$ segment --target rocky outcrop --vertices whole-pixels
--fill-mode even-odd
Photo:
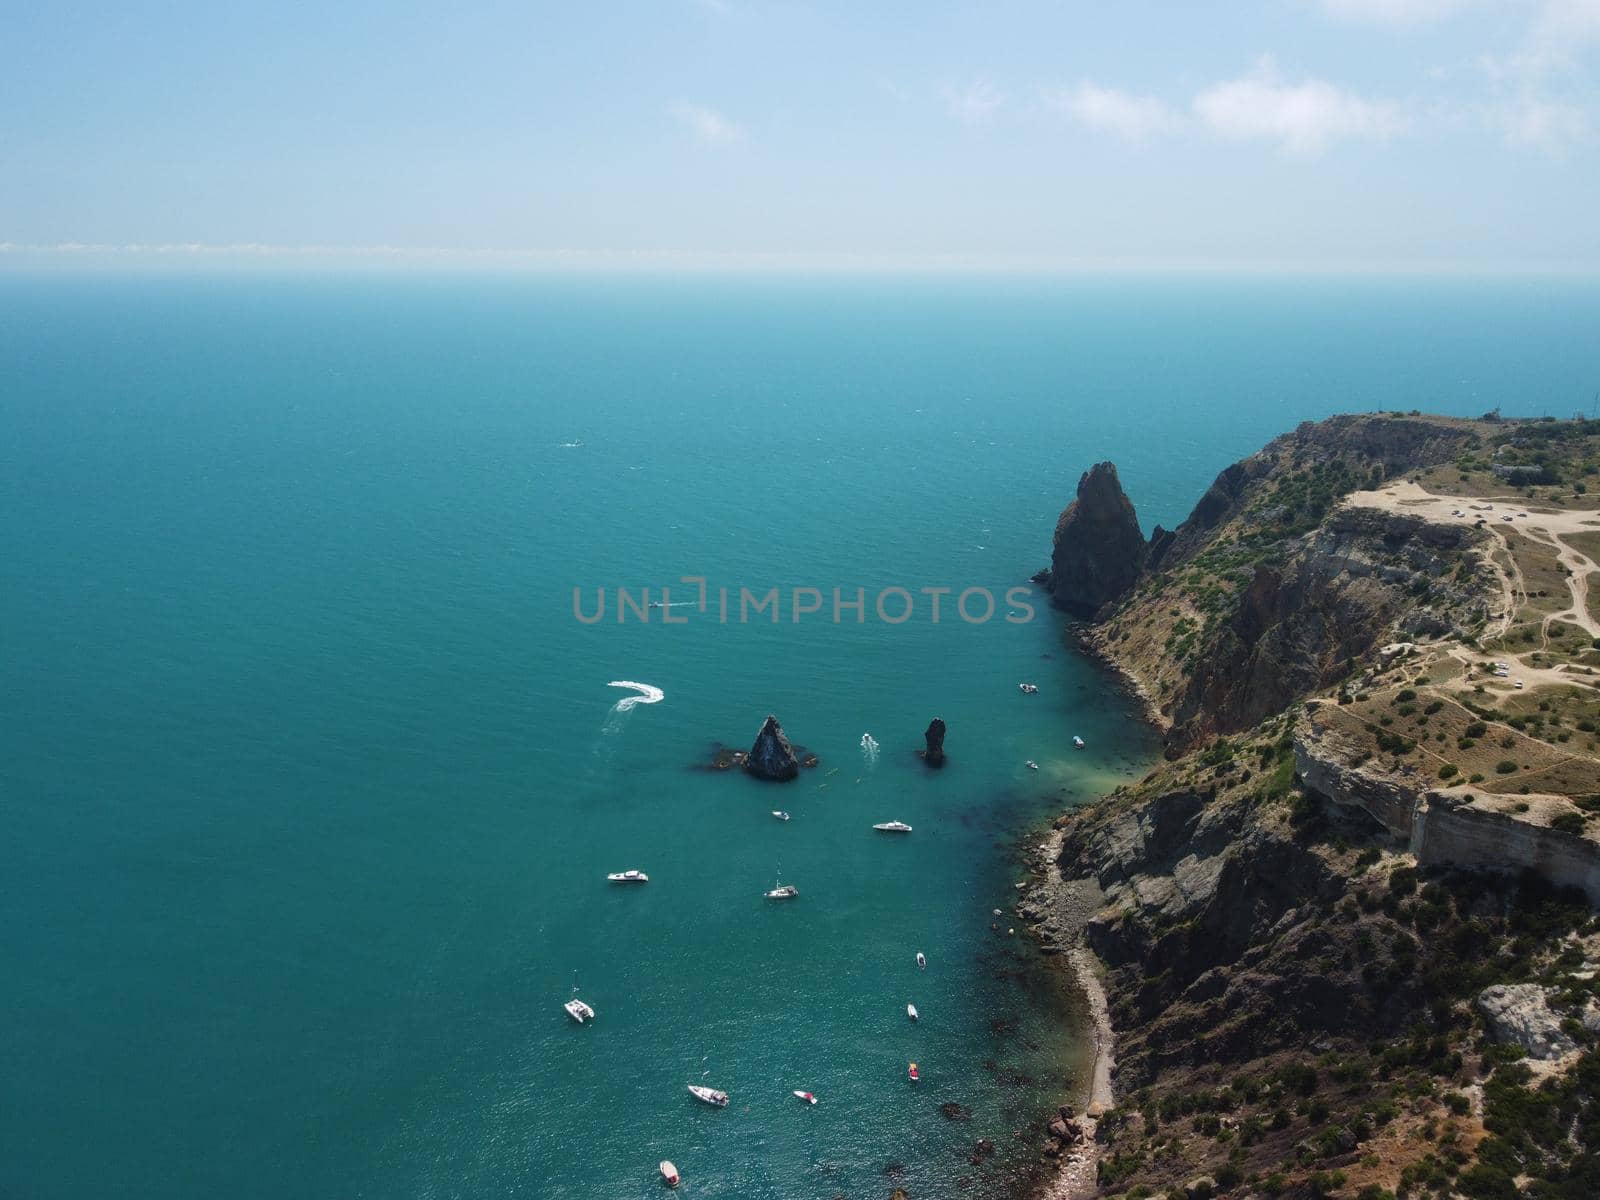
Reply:
[[[799,773],[799,759],[775,716],[768,715],[743,764],[745,771],[758,778],[775,781],[793,780]]]
[[[1063,512],[1056,527],[1050,572],[1052,596],[1056,603],[1080,616],[1090,617],[1127,594],[1143,571],[1146,548],[1134,508],[1122,489],[1114,464],[1102,461],[1083,474],[1078,484],[1076,498]]]
[[[1410,771],[1402,774],[1347,765],[1348,750],[1334,734],[1321,728],[1314,714],[1294,736],[1296,770],[1307,791],[1338,806],[1360,810],[1384,828],[1422,867],[1448,867],[1506,875],[1530,872],[1554,886],[1578,889],[1595,905],[1600,907],[1600,843],[1584,833],[1553,828],[1549,821],[1557,813],[1578,811],[1564,796],[1517,797],[1523,810],[1501,797],[1476,795],[1468,788],[1435,788],[1427,779]]]
[[[1563,1058],[1577,1051],[1578,1045],[1562,1028],[1562,1017],[1550,1007],[1546,989],[1535,982],[1492,986],[1480,993],[1476,1002],[1495,1041],[1520,1047],[1530,1059],[1549,1062]]]
[[[921,755],[929,767],[941,767],[945,762],[944,742],[946,731],[946,724],[942,719],[937,717],[932,720],[925,733],[925,748]]]

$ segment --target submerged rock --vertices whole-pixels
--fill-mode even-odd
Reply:
[[[943,720],[936,717],[932,721],[925,733],[926,748],[922,753],[925,762],[932,767],[940,767],[945,763],[944,744],[946,726]]]
[[[1098,463],[1080,477],[1076,497],[1063,512],[1056,527],[1050,572],[1053,599],[1062,607],[1087,618],[1127,594],[1138,580],[1148,551],[1132,503],[1124,493],[1112,462]]]
[[[793,780],[799,774],[799,761],[776,716],[768,715],[743,765],[745,770],[758,778],[776,781]]]

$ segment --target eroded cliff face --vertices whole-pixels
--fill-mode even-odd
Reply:
[[[1215,789],[1180,788],[1117,798],[1074,815],[1065,831],[1058,866],[1065,880],[1093,879],[1104,904],[1084,925],[1082,937],[1114,974],[1113,1017],[1118,1033],[1118,1090],[1128,1091],[1149,1083],[1168,1067],[1222,1062],[1296,1043],[1308,1027],[1332,1031],[1372,1022],[1386,1001],[1370,993],[1358,974],[1318,963],[1332,945],[1321,918],[1344,890],[1340,873],[1319,850],[1298,837],[1285,809],[1242,795],[1218,795]]]
[[[1464,633],[1488,616],[1490,577],[1467,557],[1476,536],[1468,528],[1431,526],[1417,519],[1366,510],[1336,510],[1314,529],[1283,548],[1281,559],[1254,563],[1231,612],[1215,623],[1214,634],[1185,677],[1171,689],[1169,703],[1174,743],[1182,748],[1211,733],[1245,730],[1297,700],[1347,678],[1353,665],[1382,644],[1426,634]],[[1144,607],[1160,604],[1159,593]]]
[[[1079,616],[1090,617],[1127,594],[1142,572],[1147,548],[1132,504],[1123,491],[1114,464],[1102,461],[1081,476],[1075,498],[1062,513],[1055,531],[1050,572],[1051,594],[1056,603]]]
[[[1444,867],[1510,876],[1529,871],[1557,887],[1578,889],[1600,908],[1600,842],[1584,831],[1559,829],[1552,824],[1561,814],[1580,811],[1567,796],[1526,794],[1510,797],[1476,791],[1470,784],[1447,789],[1418,774],[1352,762],[1353,748],[1333,730],[1321,728],[1314,713],[1301,722],[1294,739],[1296,773],[1309,793],[1334,805],[1356,809],[1373,818],[1422,867]]]
[[[1082,512],[1120,511],[1119,496],[1069,508],[1058,529],[1051,585],[1080,614],[1099,604],[1087,644],[1134,680],[1176,753],[1213,734],[1247,730],[1293,701],[1339,682],[1375,646],[1424,633],[1463,632],[1484,620],[1494,598],[1493,571],[1478,557],[1483,536],[1467,527],[1441,527],[1408,515],[1338,507],[1344,494],[1447,459],[1475,436],[1460,424],[1369,415],[1308,424],[1222,472],[1177,531],[1156,530],[1149,545],[1128,549],[1132,510],[1101,523],[1120,532],[1089,539],[1078,536]],[[1107,558],[1120,553],[1120,571]]]

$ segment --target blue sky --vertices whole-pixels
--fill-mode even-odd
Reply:
[[[0,267],[84,262],[549,265],[792,265],[1600,271],[1600,0],[1273,0],[1166,4],[1001,0],[980,4],[692,0],[571,4],[134,3],[13,5],[0,38]]]

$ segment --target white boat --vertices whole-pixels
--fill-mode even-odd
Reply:
[[[1021,692],[1025,694],[1034,694],[1039,691],[1038,686],[1032,683],[1023,682],[1018,685]]]
[[[730,1099],[726,1093],[712,1088],[696,1085],[687,1085],[689,1091],[695,1098],[715,1107],[726,1107]]]
[[[659,1165],[659,1170],[665,1183],[670,1187],[678,1187],[680,1180],[679,1172],[670,1160],[663,1160]]]
[[[615,883],[645,883],[649,881],[648,875],[638,869],[631,869],[607,874],[607,881]]]
[[[778,820],[786,822],[790,819],[790,814],[785,811],[774,810],[771,815]]]
[[[793,898],[798,895],[798,890],[795,886],[778,884],[774,888],[763,893],[765,899],[784,899]]]
[[[817,1104],[817,1099],[814,1094],[808,1091],[798,1090],[794,1090],[793,1095],[811,1105]]]
[[[593,1008],[581,1000],[574,998],[563,1005],[566,1012],[577,1022],[581,1024],[594,1019],[596,1014]]]
[[[1038,764],[1033,760],[1025,760],[1025,766],[1031,770],[1038,770],[1039,768]]]
[[[916,955],[917,964],[921,970],[926,968],[926,959],[924,954],[919,951]]]
[[[872,828],[878,831],[900,833],[908,833],[912,832],[913,827],[906,823],[895,820],[886,822],[874,824]]]
[[[915,1021],[919,1021],[919,1014],[914,1004],[908,1003],[906,1007],[907,1015],[910,1020]]]
[[[1080,737],[1075,735],[1072,740],[1075,747],[1080,749],[1084,748],[1085,744],[1084,740]]]

